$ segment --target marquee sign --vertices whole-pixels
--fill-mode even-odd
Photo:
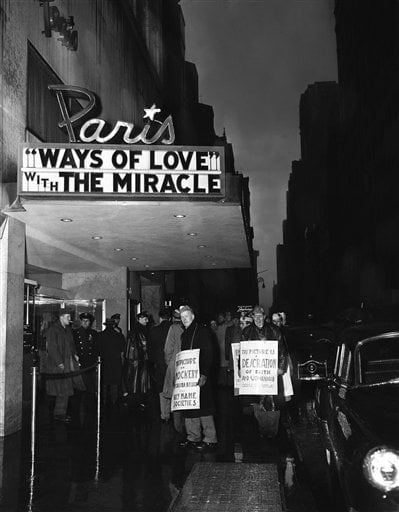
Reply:
[[[170,197],[184,199],[192,198],[219,199],[224,196],[224,147],[210,147],[122,145],[117,146],[73,143],[67,144],[23,143],[20,148],[19,194],[23,196],[41,196],[64,197],[93,196],[127,198],[163,198]]]

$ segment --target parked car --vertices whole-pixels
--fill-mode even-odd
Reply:
[[[302,325],[289,327],[284,330],[287,346],[290,354],[294,369],[294,376],[301,381],[316,381],[321,379],[332,373],[334,365],[334,360],[336,349],[336,339],[334,330],[329,327],[314,325]]]
[[[399,511],[399,324],[393,325],[370,324],[351,327],[341,333],[332,376],[324,378],[319,384],[316,394],[316,411],[329,467],[330,481],[338,483],[347,510],[353,512]]]

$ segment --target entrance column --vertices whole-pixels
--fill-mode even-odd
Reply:
[[[22,422],[22,376],[23,360],[24,286],[25,262],[25,224],[9,216],[0,227],[0,373],[0,438],[21,430]]]

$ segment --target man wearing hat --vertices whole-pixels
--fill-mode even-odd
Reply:
[[[94,318],[92,314],[85,312],[79,315],[81,322],[81,326],[77,329],[73,331],[75,347],[79,359],[80,367],[83,369],[87,368],[96,364],[99,353],[98,354],[97,337],[98,333],[91,328]],[[82,373],[87,391],[91,394],[95,392],[95,369]]]
[[[45,369],[46,373],[56,375],[61,374],[65,374],[79,370],[78,357],[73,340],[72,330],[70,326],[72,312],[66,309],[60,309],[57,321],[49,327],[45,334],[47,354]],[[54,420],[68,423],[71,419],[67,414],[68,400],[74,393],[74,388],[84,392],[85,388],[81,375],[55,379],[47,376],[46,385],[46,390],[48,395],[55,397]]]
[[[119,327],[120,319],[121,315],[118,313],[116,313],[111,316],[111,320],[115,321],[114,322],[114,329],[121,334],[123,334],[122,331],[123,330]]]
[[[245,410],[250,413],[253,413],[259,425],[260,434],[272,437],[276,435],[280,418],[280,409],[283,409],[285,405],[285,400],[282,376],[287,370],[288,366],[288,354],[285,342],[280,329],[275,325],[266,321],[266,317],[264,309],[261,305],[256,305],[253,310],[252,314],[254,322],[243,329],[241,337],[241,341],[256,340],[276,340],[278,343],[278,391],[277,395],[256,396],[252,395],[242,396],[242,402]]]
[[[77,329],[73,331],[76,351],[78,355],[81,368],[86,368],[96,363],[98,354],[97,341],[98,332],[91,328],[94,318],[92,314],[86,312],[79,315],[81,322],[81,326]]]

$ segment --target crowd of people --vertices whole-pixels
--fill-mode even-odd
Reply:
[[[218,442],[215,414],[217,414],[217,390],[221,388],[234,395],[234,372],[241,371],[234,364],[234,345],[249,340],[275,340],[278,346],[277,369],[278,380],[277,394],[237,396],[242,412],[256,418],[261,435],[276,436],[280,413],[292,395],[290,359],[286,346],[283,332],[286,319],[284,313],[277,313],[268,319],[262,306],[220,312],[206,323],[201,322],[190,305],[183,304],[174,310],[167,308],[159,311],[159,322],[153,326],[151,316],[144,311],[138,314],[132,331],[125,337],[119,325],[121,315],[115,314],[104,322],[104,328],[100,333],[92,328],[94,317],[89,313],[79,314],[81,326],[77,329],[71,330],[71,311],[60,309],[58,320],[46,331],[46,349],[45,373],[60,378],[49,378],[46,382],[46,393],[55,397],[54,416],[55,421],[69,422],[71,418],[67,413],[68,398],[75,393],[81,393],[87,403],[96,395],[96,366],[99,356],[101,361],[102,398],[104,405],[126,407],[139,412],[147,411],[151,402],[157,412],[156,421],[171,424],[182,436],[181,449],[214,450]],[[182,351],[191,351],[199,349],[198,374],[199,408],[173,409],[177,355]]]

